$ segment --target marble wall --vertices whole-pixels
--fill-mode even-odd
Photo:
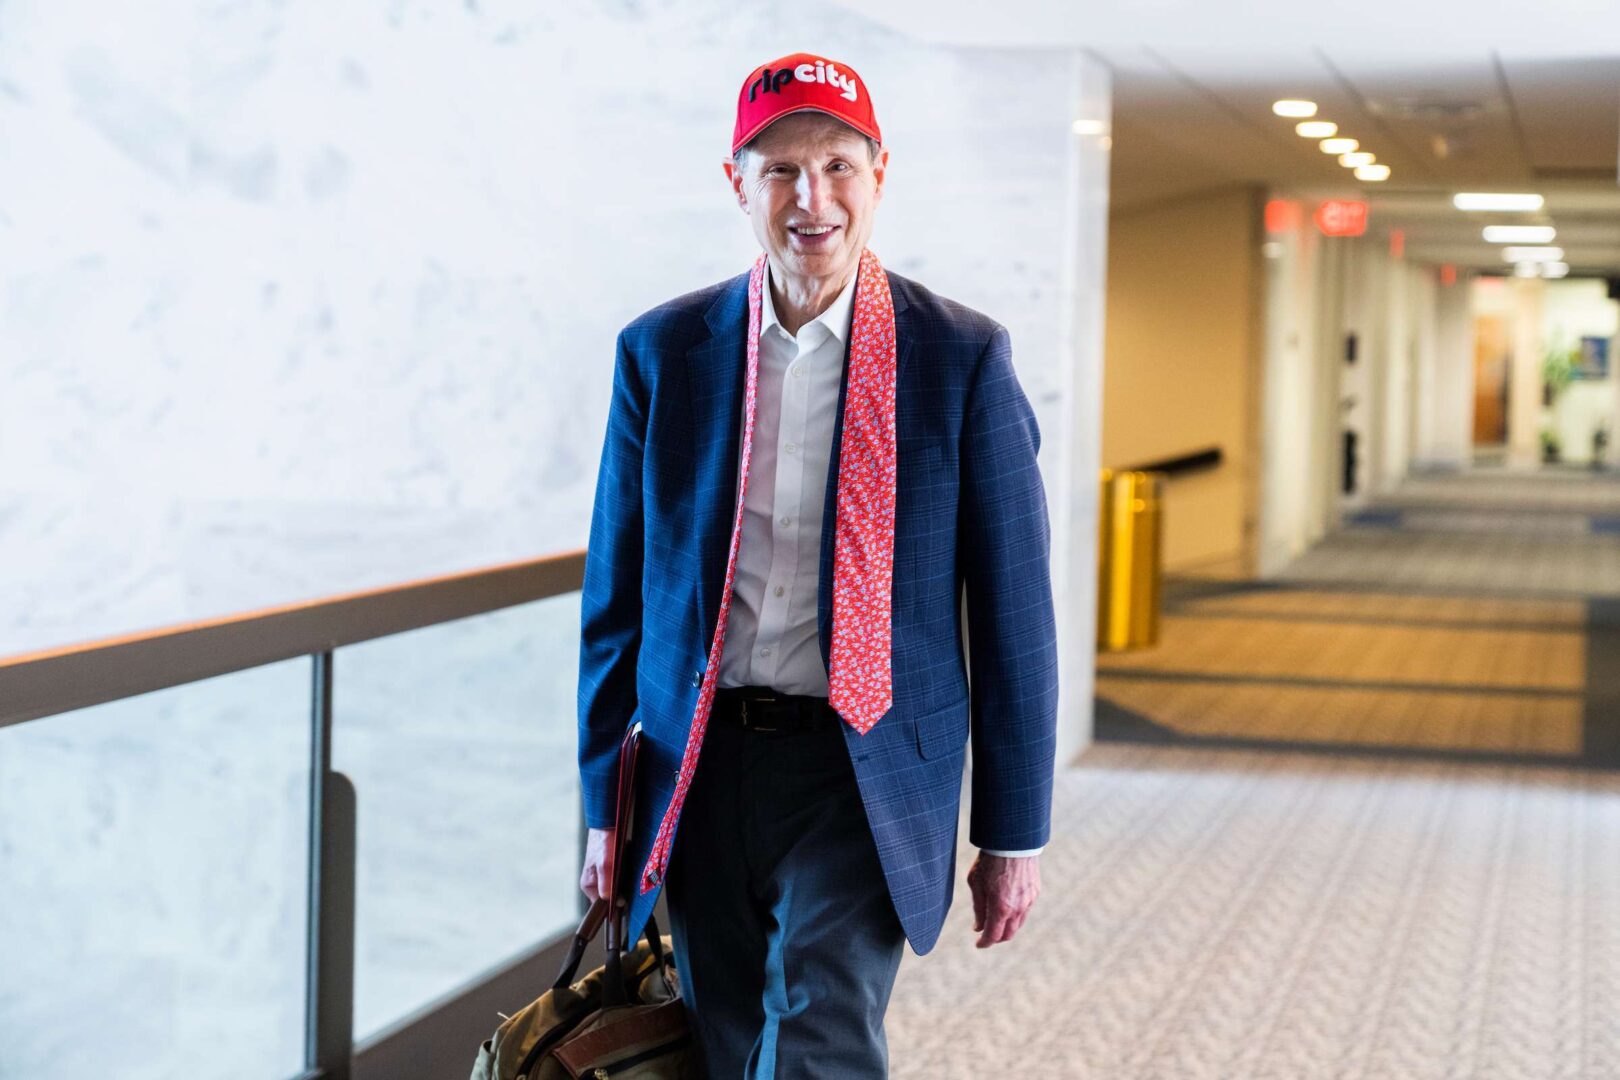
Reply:
[[[737,84],[752,64],[803,48],[845,59],[871,86],[894,159],[872,246],[889,266],[990,314],[1011,328],[1018,369],[1042,424],[1066,637],[1065,714],[1088,714],[1106,138],[1073,134],[1073,119],[1108,115],[1107,73],[1075,50],[985,50],[920,44],[827,3],[737,5],[711,0],[216,5],[169,0],[99,9],[16,0],[0,7],[0,655],[582,546],[606,411],[615,330],[642,309],[746,268],[754,241],[720,174]],[[38,1021],[93,1009],[144,1032],[118,1076],[209,1076],[185,1034],[208,1029],[276,1077],[296,1047],[301,937],[303,669],[269,685],[243,675],[201,690],[103,707],[91,728],[65,716],[0,733],[0,1077],[106,1070],[96,1049]],[[347,715],[339,662],[339,723],[355,771],[432,752],[450,731],[518,739],[537,760],[569,760],[573,659],[548,626],[444,628],[419,657],[485,644],[451,701],[425,696],[411,660],[376,661]],[[394,795],[369,827],[362,782],[362,874],[390,910],[362,918],[362,1033],[422,1003],[455,969],[461,938],[394,935],[397,926],[444,927],[468,867],[504,856],[501,822],[443,828],[442,804]],[[135,904],[148,915],[142,942],[96,933],[98,913]],[[478,783],[485,762],[468,753],[432,784]],[[69,947],[98,964],[72,980],[52,976]],[[565,790],[526,810],[545,821],[567,812]],[[534,841],[566,863],[572,830]],[[230,826],[231,841],[190,837],[206,821]],[[468,717],[494,697],[505,728]],[[233,999],[249,970],[257,1009]],[[153,835],[167,843],[162,861],[142,857]]]

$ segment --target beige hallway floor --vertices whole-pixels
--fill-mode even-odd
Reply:
[[[975,950],[965,889],[950,914],[940,945],[927,956],[906,958],[889,1015],[893,1073],[897,1080],[989,1080],[1005,1076],[1103,1080],[1445,1080],[1460,1078],[1613,1080],[1620,1071],[1620,776],[1600,771],[1102,744],[1058,778],[1054,840],[1043,857],[1043,894],[1018,939],[988,950]]]
[[[976,951],[964,885],[935,952],[905,960],[889,1018],[895,1078],[1077,1077],[1104,1080],[1376,1080],[1620,1078],[1620,726],[1620,485],[1606,478],[1484,475],[1422,478],[1369,508],[1271,583],[1180,582],[1168,597],[1160,646],[1098,661],[1098,742],[1058,777],[1042,899],[1016,942]]]

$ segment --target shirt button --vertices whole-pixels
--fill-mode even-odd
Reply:
[[[801,377],[804,373],[802,364],[795,364],[790,370],[795,377]]]
[[[783,596],[785,591],[784,586],[779,585],[774,589],[774,594],[779,597]]]
[[[760,650],[760,657],[768,657],[771,651],[769,647],[765,647]]]
[[[795,452],[797,448],[795,444],[789,443],[784,446],[785,452],[791,454]]]
[[[791,518],[785,515],[780,518],[780,523],[785,527],[791,525]]]

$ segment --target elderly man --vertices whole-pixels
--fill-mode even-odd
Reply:
[[[610,873],[629,886],[628,934],[639,934],[664,884],[691,1023],[711,1077],[884,1077],[888,1064],[882,1021],[905,941],[921,954],[933,948],[952,896],[965,745],[972,742],[970,841],[981,849],[968,875],[980,948],[1013,938],[1039,892],[1038,852],[1047,840],[1055,749],[1056,657],[1047,511],[1036,459],[1040,433],[1012,366],[1007,331],[990,319],[883,268],[867,246],[888,163],[866,85],[847,65],[801,53],[756,68],[742,84],[727,178],[763,250],[750,272],[670,301],[637,318],[619,334],[608,426],[594,505],[583,594],[579,748],[589,835],[581,888],[595,900]],[[625,867],[612,867],[616,744],[635,720],[645,738]],[[965,592],[967,657],[959,621]]]

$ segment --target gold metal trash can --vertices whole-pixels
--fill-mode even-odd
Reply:
[[[1105,469],[1101,471],[1098,565],[1097,648],[1101,653],[1156,645],[1159,637],[1161,577],[1163,474],[1137,471],[1119,472]]]

